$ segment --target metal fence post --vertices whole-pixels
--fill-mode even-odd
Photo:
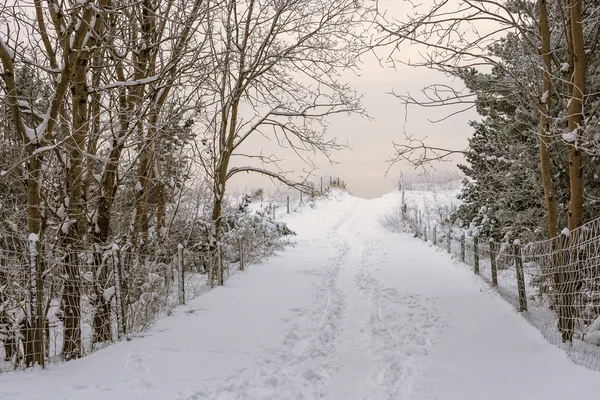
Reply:
[[[491,269],[492,285],[496,288],[498,287],[497,266],[496,254],[495,249],[495,244],[491,238],[489,241],[490,258],[491,264]]]
[[[184,248],[181,242],[178,246],[178,267],[179,277],[178,281],[179,297],[179,305],[185,305],[185,288],[184,257]]]
[[[461,237],[460,246],[461,244],[460,260],[463,262],[465,262],[465,245],[466,235],[464,232]]]
[[[519,312],[527,311],[527,304],[524,275],[522,258],[521,255],[520,244],[517,240],[513,245],[517,280],[519,299]]]
[[[244,271],[245,266],[244,263],[244,255],[243,238],[240,238],[239,241],[239,269],[240,271]]]
[[[478,236],[474,236],[474,273],[478,275],[479,275],[480,272],[479,267],[479,257],[478,240]]]
[[[433,245],[437,245],[437,237],[436,226],[434,225],[432,234],[433,244]]]

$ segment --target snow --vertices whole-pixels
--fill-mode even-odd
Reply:
[[[66,235],[67,234],[68,234],[70,227],[75,220],[66,220],[68,221],[64,221],[61,226],[61,232]]]
[[[33,153],[31,154],[35,155],[49,151],[54,149],[55,147],[56,149],[56,145],[49,145],[47,146],[43,146],[35,149]]]
[[[36,245],[39,240],[39,236],[35,233],[30,233],[28,237],[30,255],[33,256],[37,255],[37,249]]]
[[[561,234],[568,237],[569,235],[570,237],[570,230],[566,227],[561,230]]]
[[[66,211],[65,206],[61,204],[61,205],[57,210],[56,212],[59,219],[64,219],[66,215]]]
[[[450,259],[446,253],[416,239],[384,230],[377,221],[383,211],[399,205],[401,193],[396,192],[374,200],[359,199],[339,192],[327,200],[320,200],[281,219],[298,234],[295,246],[229,279],[225,287],[217,288],[175,310],[173,314],[158,321],[144,336],[115,344],[81,359],[45,369],[0,376],[0,398],[4,400],[80,399],[93,400],[185,400],[284,399],[365,400],[402,399],[406,400],[523,399],[561,400],[576,396],[594,398],[600,391],[599,373],[574,365],[563,351],[547,342],[541,334],[482,281]]]
[[[113,296],[115,295],[116,291],[115,287],[113,286],[110,287],[105,289],[103,293],[104,300],[107,302],[110,302]]]
[[[25,133],[28,139],[32,144],[36,144],[37,142],[37,138],[36,131],[30,127],[26,125],[25,126]]]
[[[561,72],[565,72],[569,71],[570,67],[569,63],[566,63],[566,62],[561,65]]]
[[[544,92],[540,99],[541,103],[544,104],[547,102],[549,96],[549,92],[548,90]]]
[[[564,133],[562,136],[563,140],[570,143],[576,142],[578,136],[577,131],[572,131],[574,132]]]
[[[585,340],[586,342],[591,344],[593,345],[600,346],[600,330],[596,331],[595,331],[586,335]]]
[[[159,80],[161,76],[157,75],[156,75],[136,80],[123,81],[119,81],[106,85],[98,87],[98,90],[106,90],[123,87],[130,87],[140,85],[149,84]]]

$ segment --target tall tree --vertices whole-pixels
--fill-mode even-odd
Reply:
[[[273,2],[261,0],[226,0],[215,7],[211,19],[210,47],[214,63],[213,93],[211,103],[216,104],[214,112],[207,118],[204,154],[207,160],[204,164],[207,175],[211,177],[214,196],[212,213],[214,243],[220,243],[221,231],[221,215],[227,182],[233,176],[242,172],[253,172],[269,176],[291,186],[303,188],[303,183],[290,180],[280,171],[256,166],[230,167],[232,156],[254,158],[270,167],[275,165],[268,157],[243,153],[243,146],[249,139],[262,134],[270,137],[299,154],[303,152],[319,152],[328,155],[331,150],[341,147],[323,134],[326,116],[337,113],[361,113],[362,109],[354,92],[348,85],[340,82],[339,75],[343,70],[356,68],[358,47],[362,45],[361,2],[346,0],[334,2],[322,0]],[[218,268],[217,282],[223,283],[222,268]],[[244,115],[245,107],[251,110]]]

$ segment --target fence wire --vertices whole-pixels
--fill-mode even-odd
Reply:
[[[215,251],[179,248],[172,251],[157,251],[155,255],[142,260],[134,249],[111,244],[107,246],[96,246],[92,249],[45,247],[35,235],[27,238],[0,231],[0,373],[34,367],[40,367],[82,357],[107,344],[147,329],[159,315],[169,314],[176,306],[181,305],[207,291],[215,284],[215,278],[206,272],[219,269],[210,267],[219,259],[225,279],[235,270],[244,268],[245,264],[261,258],[260,246],[244,245],[244,238],[236,238],[224,244],[220,254],[227,252],[224,258]]]
[[[463,230],[446,224],[430,225],[419,210],[403,206],[401,210],[404,229],[423,239],[433,243],[467,265],[511,304],[534,326],[538,329],[549,342],[565,350],[570,358],[577,364],[600,371],[600,218],[586,224],[576,230],[545,241],[522,244],[517,241],[513,243],[500,243],[481,237],[467,236]],[[389,225],[391,217],[387,216],[383,223]],[[435,231],[436,237],[431,237]]]

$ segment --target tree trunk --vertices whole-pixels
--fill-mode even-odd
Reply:
[[[574,133],[578,136],[573,142],[569,144],[569,170],[570,196],[568,218],[568,227],[571,231],[576,229],[581,225],[582,219],[583,192],[582,173],[582,154],[578,145],[579,141],[578,137],[584,134],[582,125],[583,119],[583,104],[585,93],[586,55],[584,45],[584,39],[582,21],[582,0],[570,0],[570,24],[573,55],[573,79],[571,87],[571,94],[568,112],[568,125],[570,133]]]
[[[542,97],[546,99],[541,105],[542,109],[540,113],[540,145],[539,149],[540,161],[540,166],[544,191],[547,221],[547,226],[548,238],[554,238],[557,234],[558,221],[557,212],[557,205],[553,185],[551,172],[550,149],[549,151],[550,140],[549,133],[551,120],[549,114],[551,106],[552,88],[550,36],[547,12],[546,0],[538,0],[538,8],[540,23],[541,45],[541,57],[544,65],[543,84],[543,93]]]
[[[156,221],[156,228],[158,237],[161,242],[165,239],[166,233],[166,198],[165,185],[161,178],[162,177],[157,177],[157,181],[156,185],[157,191]]]
[[[221,161],[215,184],[213,206],[212,218],[214,229],[214,237],[215,245],[210,247],[213,254],[211,285],[214,279],[216,279],[219,286],[224,284],[223,270],[222,266],[223,260],[219,255],[221,251],[222,221],[222,213],[223,197],[225,192],[227,167],[229,158],[227,155]]]
[[[143,260],[147,254],[148,246],[148,231],[149,227],[148,202],[150,187],[150,176],[152,159],[150,138],[145,140],[143,130],[138,137],[141,143],[139,160],[138,175],[138,181],[136,185],[136,197],[135,206],[136,212],[134,226],[133,241],[136,245],[141,259]]]
[[[136,211],[134,224],[133,243],[137,246],[141,261],[147,256],[148,242],[148,232],[149,226],[148,205],[150,186],[150,178],[153,155],[152,148],[152,141],[155,137],[157,117],[154,105],[148,118],[149,126],[148,132],[145,133],[142,116],[138,115],[137,130],[138,135],[139,151],[138,181],[136,185],[136,200],[135,205]],[[135,63],[134,79],[139,80],[156,73],[155,62],[149,47],[139,48],[139,55]],[[141,43],[152,43],[152,36],[156,26],[155,17],[152,10],[152,3],[148,0],[143,0],[141,27]],[[140,86],[138,93],[140,100],[144,95],[144,87]]]
[[[81,294],[78,258],[78,254],[82,249],[86,223],[82,201],[83,195],[84,149],[89,126],[88,115],[88,101],[87,78],[89,53],[85,52],[78,59],[72,83],[72,122],[73,132],[66,142],[69,158],[69,162],[67,166],[67,192],[69,200],[67,206],[67,220],[74,220],[75,224],[68,225],[67,232],[63,232],[63,242],[67,251],[65,271],[67,278],[63,292],[62,303],[64,332],[63,341],[63,359],[68,360],[78,358],[82,355],[80,298]]]
[[[550,35],[546,0],[538,0],[538,8],[540,28],[541,44],[540,54],[543,64],[544,69],[543,76],[543,91],[542,98],[545,98],[541,105],[540,116],[540,143],[539,147],[540,165],[543,186],[547,221],[547,231],[548,239],[552,239],[551,245],[554,252],[559,248],[555,246],[560,243],[554,239],[558,233],[558,223],[557,206],[552,178],[551,166],[550,147],[551,139],[549,134],[550,130],[551,118],[549,114],[551,109],[553,88],[552,83],[552,71],[550,41]],[[552,263],[549,267],[553,272],[553,291],[549,294],[555,297],[555,303],[559,303],[561,280],[560,264],[557,258],[553,257]]]
[[[28,165],[27,194],[28,192],[28,231],[37,235],[39,239],[37,243],[37,256],[35,266],[31,264],[30,282],[35,282],[35,290],[31,290],[29,322],[25,334],[26,340],[31,343],[25,348],[25,360],[27,367],[35,364],[44,365],[43,336],[44,317],[43,312],[43,264],[42,259],[43,255],[40,241],[42,237],[42,220],[40,194],[41,168],[42,162],[40,156],[32,155]]]
[[[582,171],[582,155],[579,146],[579,137],[584,134],[582,125],[583,119],[583,106],[585,91],[586,58],[582,22],[582,0],[569,0],[568,5],[567,47],[569,64],[572,69],[572,79],[569,85],[568,128],[572,138],[568,143],[569,165],[569,178],[570,194],[568,220],[569,237],[564,238],[562,247],[563,260],[561,264],[560,275],[559,329],[561,332],[563,341],[568,342],[572,341],[577,314],[575,306],[573,292],[578,285],[578,262],[577,251],[579,235],[575,230],[581,226],[582,218],[583,194]]]

